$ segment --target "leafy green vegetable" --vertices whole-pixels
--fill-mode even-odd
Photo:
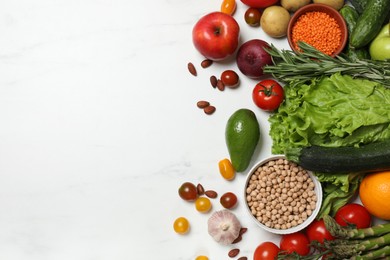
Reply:
[[[283,154],[286,148],[303,147],[314,145],[331,147],[350,146],[355,146],[376,141],[382,141],[390,138],[390,90],[377,83],[367,80],[355,79],[347,75],[335,74],[329,77],[323,77],[312,80],[311,84],[297,84],[291,83],[285,86],[285,102],[281,104],[277,112],[269,117],[270,127],[270,135],[273,139],[272,152],[276,154]]]
[[[334,216],[338,209],[350,201],[355,195],[361,181],[364,175],[360,173],[339,174],[319,173],[315,173],[323,188],[324,197],[320,211],[317,216],[318,220],[322,218],[326,215]]]
[[[330,147],[353,146],[359,146],[363,144],[390,139],[390,90],[378,83],[367,80],[355,79],[350,76],[338,74],[313,79],[310,84],[304,84],[297,82],[292,82],[285,86],[285,101],[281,105],[276,113],[270,116],[270,135],[273,140],[272,149],[273,154],[285,154],[286,149],[305,147],[313,145]],[[323,203],[318,218],[328,214],[332,215],[355,195],[363,175],[354,173],[346,174],[315,173],[323,187]]]

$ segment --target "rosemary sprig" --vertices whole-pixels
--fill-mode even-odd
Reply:
[[[390,61],[359,60],[355,61],[350,60],[348,57],[339,55],[333,58],[319,51],[307,43],[299,42],[299,46],[302,52],[296,53],[290,50],[279,50],[272,44],[266,50],[271,56],[274,64],[265,66],[263,71],[270,74],[277,79],[288,83],[293,81],[297,83],[303,83],[322,76],[329,76],[336,73],[346,74],[356,78],[362,78],[378,82],[384,85],[385,87],[390,88]]]

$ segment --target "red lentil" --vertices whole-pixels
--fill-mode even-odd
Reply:
[[[335,19],[323,12],[313,11],[300,16],[294,25],[292,31],[292,38],[295,48],[298,49],[297,44],[300,41],[306,42],[322,52],[326,54],[331,55],[337,50],[341,43],[341,30]]]

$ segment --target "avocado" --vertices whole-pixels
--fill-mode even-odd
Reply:
[[[260,138],[260,130],[258,121],[254,112],[248,109],[243,108],[238,110],[232,114],[228,120],[225,131],[225,139],[228,150],[232,164],[234,168],[237,172],[242,172],[246,170],[249,165]]]

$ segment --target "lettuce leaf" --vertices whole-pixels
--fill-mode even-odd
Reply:
[[[322,186],[324,194],[322,204],[320,211],[317,216],[318,220],[322,218],[326,215],[334,216],[337,210],[354,198],[357,192],[359,186],[364,174],[360,173],[342,173],[338,174],[320,173],[315,173]]]
[[[285,100],[276,113],[270,116],[270,135],[273,140],[272,149],[273,154],[283,154],[286,148],[303,147],[314,145],[333,147],[348,146],[357,146],[376,141],[381,141],[390,138],[390,90],[379,84],[368,80],[355,79],[347,75],[335,74],[329,77],[323,77],[319,79],[314,79],[311,83],[298,86],[293,84],[285,85]]]

